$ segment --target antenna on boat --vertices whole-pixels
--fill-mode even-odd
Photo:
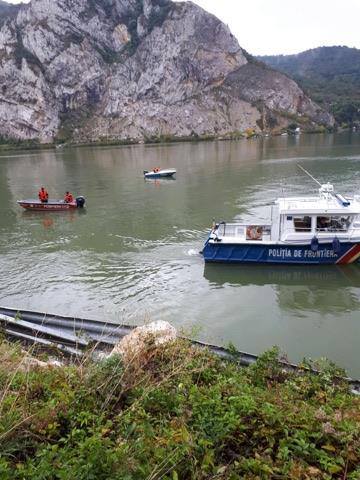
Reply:
[[[320,195],[326,196],[324,197],[328,199],[332,196],[333,194],[338,201],[339,201],[342,206],[346,207],[350,205],[350,201],[345,198],[341,194],[334,191],[334,187],[330,184],[328,183],[323,185],[315,178],[305,169],[299,164],[296,165],[307,175],[320,186],[320,191],[319,189]]]
[[[316,179],[304,168],[299,164],[297,164],[298,167],[314,181],[321,187],[322,187],[322,184]]]

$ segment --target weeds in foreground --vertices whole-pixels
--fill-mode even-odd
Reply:
[[[23,351],[3,341],[0,347],[0,444],[0,479],[91,479],[147,480],[166,479],[360,479],[360,399],[349,394],[347,385],[340,380],[338,368],[329,364],[321,364],[317,375],[310,374],[306,363],[300,373],[285,371],[278,363],[279,352],[275,349],[265,354],[250,368],[242,369],[229,362],[225,362],[203,350],[194,348],[186,341],[180,340],[165,348],[157,348],[151,344],[144,354],[135,357],[125,366],[117,355],[95,364],[89,356],[79,364],[59,367],[22,369]]]

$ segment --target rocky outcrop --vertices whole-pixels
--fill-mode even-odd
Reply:
[[[78,141],[89,141],[101,139],[140,140],[162,137],[210,136],[224,136],[251,128],[257,131],[271,131],[299,118],[304,125],[333,125],[333,117],[322,110],[307,97],[294,81],[256,61],[244,51],[224,24],[191,2],[175,3],[165,0],[33,0],[28,4],[22,5],[15,18],[7,18],[0,30],[0,136],[22,139],[38,139],[42,142],[51,142],[57,138]]]

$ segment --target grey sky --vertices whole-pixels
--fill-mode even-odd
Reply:
[[[193,1],[215,15],[228,24],[231,30],[238,40],[241,46],[251,53],[256,55],[285,53],[297,53],[307,49],[325,45],[345,45],[352,47],[360,48],[359,20],[360,16],[360,0],[303,0],[299,1],[282,0],[195,0]],[[13,0],[12,3],[20,3],[20,0]]]

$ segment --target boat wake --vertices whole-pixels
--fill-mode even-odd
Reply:
[[[199,251],[195,249],[190,249],[187,251],[187,255],[190,256],[196,256],[200,255]]]

